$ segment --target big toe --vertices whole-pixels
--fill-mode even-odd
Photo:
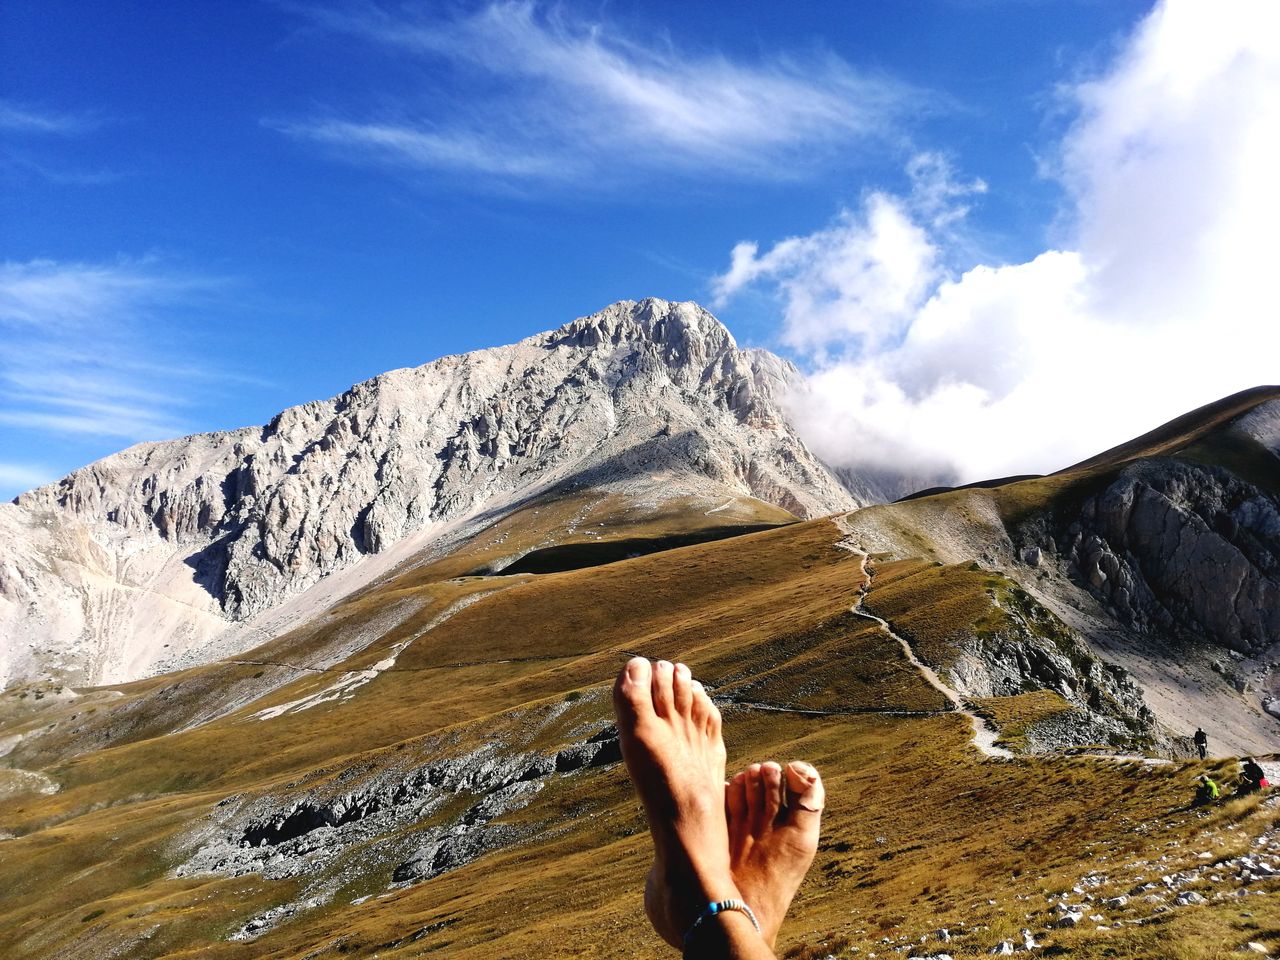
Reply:
[[[793,761],[785,768],[786,796],[789,819],[796,824],[816,829],[825,803],[825,789],[818,771],[811,765],[802,761]]]
[[[642,657],[634,657],[621,669],[614,686],[614,699],[615,713],[621,723],[633,722],[642,717],[654,715],[652,687],[653,668],[649,661]]]

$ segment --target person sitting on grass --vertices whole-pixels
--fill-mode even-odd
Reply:
[[[776,960],[773,948],[781,924],[816,852],[825,793],[818,771],[807,763],[754,763],[725,783],[726,757],[719,711],[685,665],[634,657],[625,665],[615,681],[613,696],[624,761],[647,817],[655,855],[645,883],[644,910],[658,935],[686,957],[710,960]]]
[[[1218,784],[1206,774],[1199,777],[1199,783],[1197,787],[1193,806],[1200,806],[1217,802],[1220,798],[1221,792]]]
[[[1246,795],[1259,791],[1266,785],[1264,772],[1260,765],[1251,757],[1247,757],[1242,761],[1241,776],[1241,781],[1237,789],[1237,794]]]

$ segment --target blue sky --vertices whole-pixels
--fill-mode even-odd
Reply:
[[[0,16],[0,496],[6,497],[136,441],[260,423],[285,406],[329,396],[382,371],[528,336],[621,299],[652,295],[711,303],[742,342],[779,349],[813,374],[813,394],[795,415],[829,460],[906,466],[936,461],[970,474],[1002,468],[1002,456],[942,450],[955,428],[937,409],[994,417],[1025,404],[1000,371],[1017,357],[941,370],[936,357],[902,353],[941,323],[965,344],[981,343],[987,316],[1040,307],[1018,299],[1026,288],[1117,293],[1103,267],[1145,270],[1122,255],[1143,238],[1117,238],[1095,222],[1111,214],[1102,187],[1133,165],[1121,155],[1108,170],[1091,164],[1127,135],[1113,127],[1155,115],[1148,82],[1124,102],[1145,112],[1116,118],[1110,97],[1191,28],[1145,43],[1165,11],[1140,2],[929,0],[884,4],[495,3],[491,4],[105,3],[8,0]],[[1275,71],[1232,72],[1219,64],[1204,98],[1262,95]],[[1197,397],[1150,387],[1134,424]],[[1223,44],[1251,44],[1258,12],[1245,4]],[[1149,137],[1162,150],[1191,150],[1168,130],[1196,120],[1177,116]],[[1105,309],[1051,321],[1063,327],[1098,322],[1097,337],[1113,336]],[[832,418],[835,407],[878,411],[875,420]],[[1052,445],[1025,455],[1037,464],[1068,454]],[[1259,120],[1243,118],[1233,128],[1247,143]],[[1221,227],[1195,208],[1189,229]],[[996,290],[974,307],[987,270]],[[1245,51],[1271,67],[1273,48]],[[959,300],[965,320],[948,319],[945,308]],[[1089,277],[1069,277],[1075,254]]]

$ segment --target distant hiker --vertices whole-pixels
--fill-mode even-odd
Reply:
[[[1239,795],[1244,795],[1259,791],[1266,785],[1265,774],[1263,770],[1252,757],[1246,757],[1242,762],[1241,781],[1237,791]]]
[[[1193,806],[1200,806],[1217,802],[1220,798],[1221,792],[1217,783],[1207,775],[1203,775],[1198,778],[1198,785]]]
[[[1197,728],[1193,738],[1196,747],[1198,751],[1199,757],[1202,761],[1206,758],[1207,750],[1207,735],[1203,729]]]

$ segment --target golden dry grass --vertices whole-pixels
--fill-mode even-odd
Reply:
[[[457,578],[495,543],[472,545],[470,555],[407,568],[334,611],[328,621],[242,659],[122,688],[122,697],[62,704],[23,713],[23,728],[52,723],[48,772],[64,786],[61,794],[0,800],[0,828],[20,835],[0,843],[0,936],[9,957],[173,957],[205,958],[659,956],[667,952],[647,928],[639,902],[649,849],[641,812],[620,765],[553,776],[535,802],[506,819],[535,829],[529,839],[423,883],[385,894],[389,870],[372,864],[330,901],[248,943],[225,939],[250,917],[295,895],[296,883],[257,878],[174,877],[171,869],[192,851],[191,834],[227,795],[337,790],[348,778],[497,740],[533,750],[551,751],[608,719],[607,682],[630,652],[685,659],[722,701],[731,763],[804,757],[823,768],[831,792],[823,845],[779,945],[796,956],[825,956],[838,941],[870,953],[881,937],[918,937],[942,926],[967,929],[947,951],[958,957],[984,954],[997,930],[1014,929],[1045,904],[1017,898],[1068,887],[1104,855],[1112,865],[1229,821],[1252,833],[1269,825],[1267,808],[1216,808],[1204,819],[1181,810],[1196,765],[1147,768],[1076,757],[986,761],[971,747],[966,720],[954,713],[909,717],[875,712],[938,710],[946,705],[910,668],[897,645],[850,611],[862,586],[857,559],[835,546],[840,531],[821,520],[585,570],[523,578]],[[167,717],[192,715],[274,662],[301,665],[395,603],[410,611],[341,669],[369,664],[467,594],[482,598],[409,644],[394,666],[345,700],[264,722],[249,718],[252,711],[315,691],[328,676],[303,674],[261,701],[183,733],[160,735]],[[990,612],[986,573],[882,563],[872,601],[903,615],[922,607],[948,629],[976,628]],[[1133,927],[1107,938],[1065,931],[1046,942],[1089,956],[1146,956],[1147,927]],[[1179,914],[1168,926],[1185,949],[1208,951],[1196,930],[1234,931],[1236,905],[1209,904],[1191,929]],[[1011,697],[990,709],[1015,725],[1051,705]],[[1249,898],[1259,924],[1278,925],[1272,898]],[[90,733],[94,749],[73,749]]]
[[[1045,690],[1037,690],[1011,696],[970,699],[970,705],[975,711],[993,724],[1000,732],[998,744],[1019,752],[1027,747],[1028,734],[1032,732],[1038,723],[1077,709],[1056,692]]]
[[[866,608],[892,623],[896,632],[910,641],[917,655],[931,666],[944,669],[952,665],[960,652],[961,644],[981,630],[991,630],[1004,616],[993,596],[1000,579],[975,564],[944,565],[908,560],[875,565],[871,591],[866,600]]]

